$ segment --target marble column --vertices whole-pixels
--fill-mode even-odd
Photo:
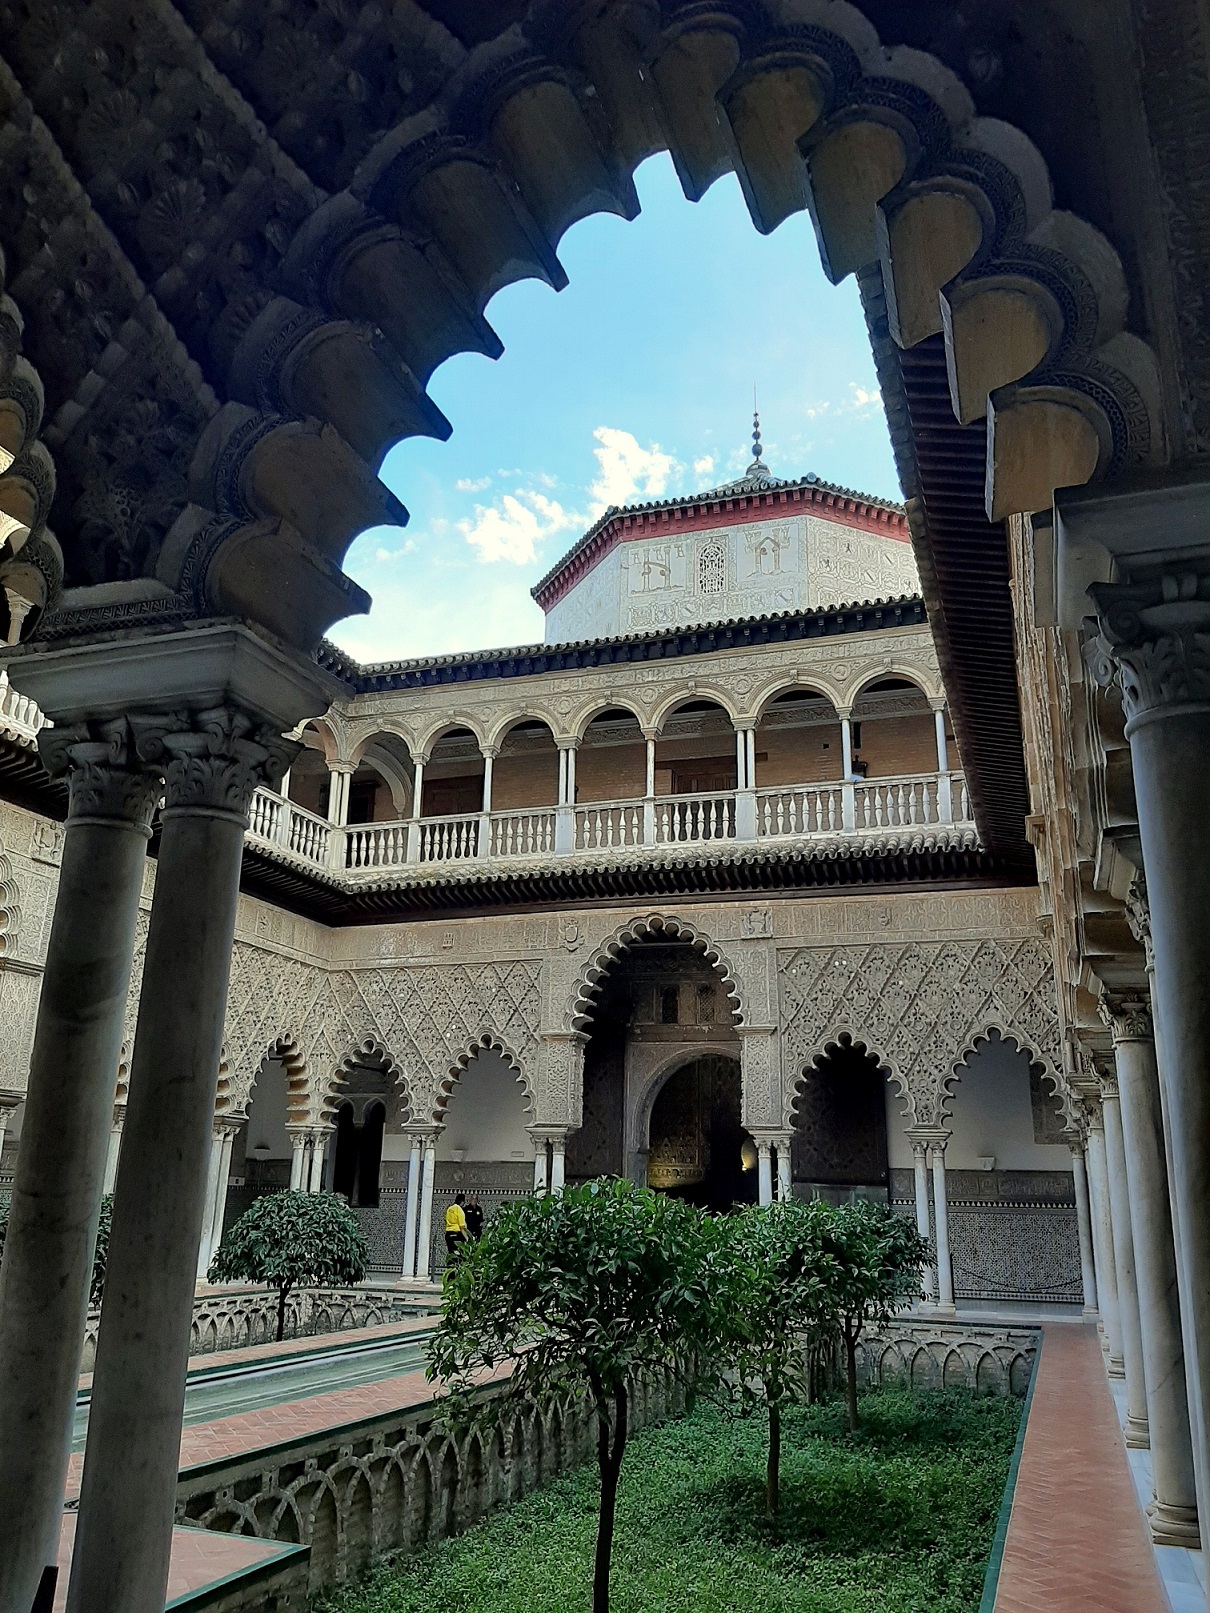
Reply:
[[[1171,515],[1157,518],[1159,503],[1141,498],[1089,511],[1095,525],[1124,510],[1113,535],[1128,545],[1118,570],[1128,573],[1130,551],[1169,551],[1174,541],[1182,544],[1179,561],[1156,562],[1151,577],[1090,587],[1100,627],[1101,676],[1114,678],[1122,692],[1149,903],[1155,974],[1155,1004],[1163,1042],[1162,1080],[1169,1123],[1171,1192],[1179,1246],[1180,1302],[1184,1313],[1187,1383],[1196,1463],[1203,1483],[1210,1463],[1210,990],[1210,846],[1206,832],[1206,781],[1210,776],[1210,563],[1206,536],[1210,490],[1204,482],[1167,490]]]
[[[953,1313],[955,1309],[951,1256],[949,1242],[945,1155],[947,1141],[932,1142],[931,1149],[938,1291],[937,1306],[938,1311]]]
[[[139,749],[165,767],[165,804],[131,1072],[124,1145],[119,1165],[67,1613],[162,1613],[168,1570],[194,1292],[244,838],[252,795],[260,784],[274,784],[299,747],[281,738],[286,722],[271,723],[241,700],[229,698],[217,706],[138,719]]]
[[[103,1194],[111,1194],[115,1185],[125,1113],[125,1102],[114,1103],[111,1129],[108,1136],[103,1183]]]
[[[325,1126],[312,1128],[310,1139],[311,1143],[306,1183],[306,1191],[313,1194],[323,1192],[323,1180],[327,1146],[331,1128]]]
[[[1098,1097],[1090,1106],[1086,1153],[1097,1292],[1107,1370],[1110,1376],[1123,1377],[1124,1371],[1109,1190],[1104,1128],[1100,1101]]]
[[[944,702],[933,703],[937,760],[938,786],[938,817],[940,822],[949,823],[953,820],[951,779],[949,772],[948,749]]]
[[[643,810],[643,844],[649,846],[655,844],[655,794],[656,738],[653,732],[644,730],[646,758],[645,787]]]
[[[214,1232],[215,1206],[219,1176],[223,1153],[224,1129],[216,1124],[213,1131],[208,1164],[202,1227],[197,1256],[197,1280],[205,1281],[216,1243]]]
[[[1077,1226],[1081,1267],[1084,1316],[1099,1316],[1091,1219],[1088,1194],[1088,1186],[1083,1143],[1076,1137],[1070,1143],[1073,1172],[1073,1187],[1077,1213]]]
[[[776,1151],[777,1177],[777,1198],[779,1202],[790,1202],[793,1197],[792,1154],[792,1133],[779,1134],[774,1140]]]
[[[546,1192],[548,1179],[548,1147],[545,1135],[535,1136],[531,1133],[534,1150],[534,1195],[541,1195]]]
[[[431,1282],[432,1268],[432,1224],[435,1178],[435,1167],[436,1135],[425,1137],[421,1183],[421,1198],[418,1222],[416,1268],[416,1278],[423,1282]]]
[[[932,1235],[929,1195],[928,1141],[912,1140],[916,1224],[919,1235],[932,1244]],[[924,1303],[929,1306],[936,1302],[936,1269],[930,1262],[924,1269],[922,1276]]]
[[[1188,1408],[1176,1265],[1162,1137],[1158,1078],[1149,1001],[1144,994],[1103,993],[1100,1009],[1113,1034],[1116,1061],[1138,1299],[1155,1497],[1148,1511],[1155,1543],[1199,1548],[1197,1501]]]
[[[565,1161],[566,1139],[565,1134],[553,1134],[550,1139],[551,1149],[550,1172],[550,1191],[554,1194],[562,1193],[565,1182]]]
[[[28,1613],[40,1586],[52,1590],[100,1201],[113,1116],[114,1095],[152,810],[161,788],[158,772],[144,772],[125,722],[74,723],[62,717],[38,739],[49,772],[67,775],[70,802],[55,906],[40,994],[22,1133],[14,1177],[0,1286],[0,1609]]]
[[[758,1201],[761,1206],[769,1206],[773,1200],[771,1157],[771,1142],[765,1138],[761,1138],[757,1140],[758,1160]]]
[[[406,1280],[414,1280],[416,1273],[416,1239],[419,1209],[421,1159],[423,1143],[421,1134],[411,1133],[410,1140],[402,1270],[402,1277]]]
[[[1122,1348],[1127,1394],[1127,1418],[1124,1435],[1126,1445],[1144,1449],[1148,1446],[1147,1395],[1125,1152],[1116,1075],[1103,1075],[1101,1085],[1107,1172]]]
[[[292,1153],[291,1160],[290,1191],[302,1191],[307,1165],[307,1134],[304,1128],[297,1127],[287,1127],[290,1134]]]

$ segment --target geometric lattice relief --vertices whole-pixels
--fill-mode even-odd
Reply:
[[[413,965],[327,972],[238,942],[234,951],[225,1038],[237,1090],[252,1077],[266,1049],[282,1036],[292,1037],[309,1074],[315,1117],[342,1062],[366,1040],[375,1041],[401,1067],[416,1118],[431,1114],[438,1100],[438,1085],[461,1054],[488,1033],[526,1063],[537,1043],[541,1009],[540,964],[537,960]]]
[[[1056,1080],[1061,1081],[1061,1053],[1052,956],[1041,937],[1024,939],[860,944],[781,951],[778,962],[783,1038],[783,1064],[787,1085],[844,1033],[865,1044],[902,1087],[912,1125],[941,1126],[945,1088],[969,1048],[992,1027],[1013,1038]]]

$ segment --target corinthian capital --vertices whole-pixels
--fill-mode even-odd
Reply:
[[[45,727],[38,734],[38,746],[43,764],[52,776],[66,776],[69,794],[69,823],[107,823],[132,827],[150,838],[152,813],[163,792],[163,770],[144,761],[137,753],[129,723],[124,717]]]
[[[276,786],[301,747],[237,706],[225,705],[198,712],[188,711],[132,717],[139,755],[163,768],[165,783],[164,817],[203,810],[236,818],[246,826],[250,802],[255,789],[262,785]]]
[[[1201,706],[1210,709],[1210,572],[1166,573],[1140,582],[1093,585],[1088,591],[1097,609],[1090,658],[1094,675],[1105,687],[1115,681],[1121,689],[1128,724],[1175,707]]]
[[[1102,991],[1098,1001],[1099,1016],[1111,1033],[1115,1047],[1124,1042],[1149,1040],[1154,1036],[1150,1000],[1142,993]]]

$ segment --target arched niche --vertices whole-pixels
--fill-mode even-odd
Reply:
[[[755,1203],[758,1195],[757,1158],[754,1142],[741,1123],[742,1083],[739,1059],[734,1055],[707,1054],[691,1057],[675,1066],[652,1096],[647,1123],[647,1185],[711,1211],[722,1211],[737,1203]]]
[[[374,1255],[380,1232],[384,1238],[382,1258],[386,1262],[386,1248],[401,1230],[403,1198],[406,1188],[409,1141],[403,1129],[412,1116],[397,1066],[385,1049],[365,1042],[341,1066],[339,1087],[330,1105],[334,1132],[327,1151],[323,1186],[346,1197],[356,1210],[381,1218],[382,1226],[368,1222],[365,1228]]]

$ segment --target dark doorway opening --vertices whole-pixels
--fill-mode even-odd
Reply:
[[[671,1075],[657,1096],[652,1110],[647,1184],[707,1209],[721,1211],[737,1203],[757,1202],[757,1174],[752,1140],[741,1124],[741,1080],[739,1063],[730,1057],[710,1056],[693,1059]]]

